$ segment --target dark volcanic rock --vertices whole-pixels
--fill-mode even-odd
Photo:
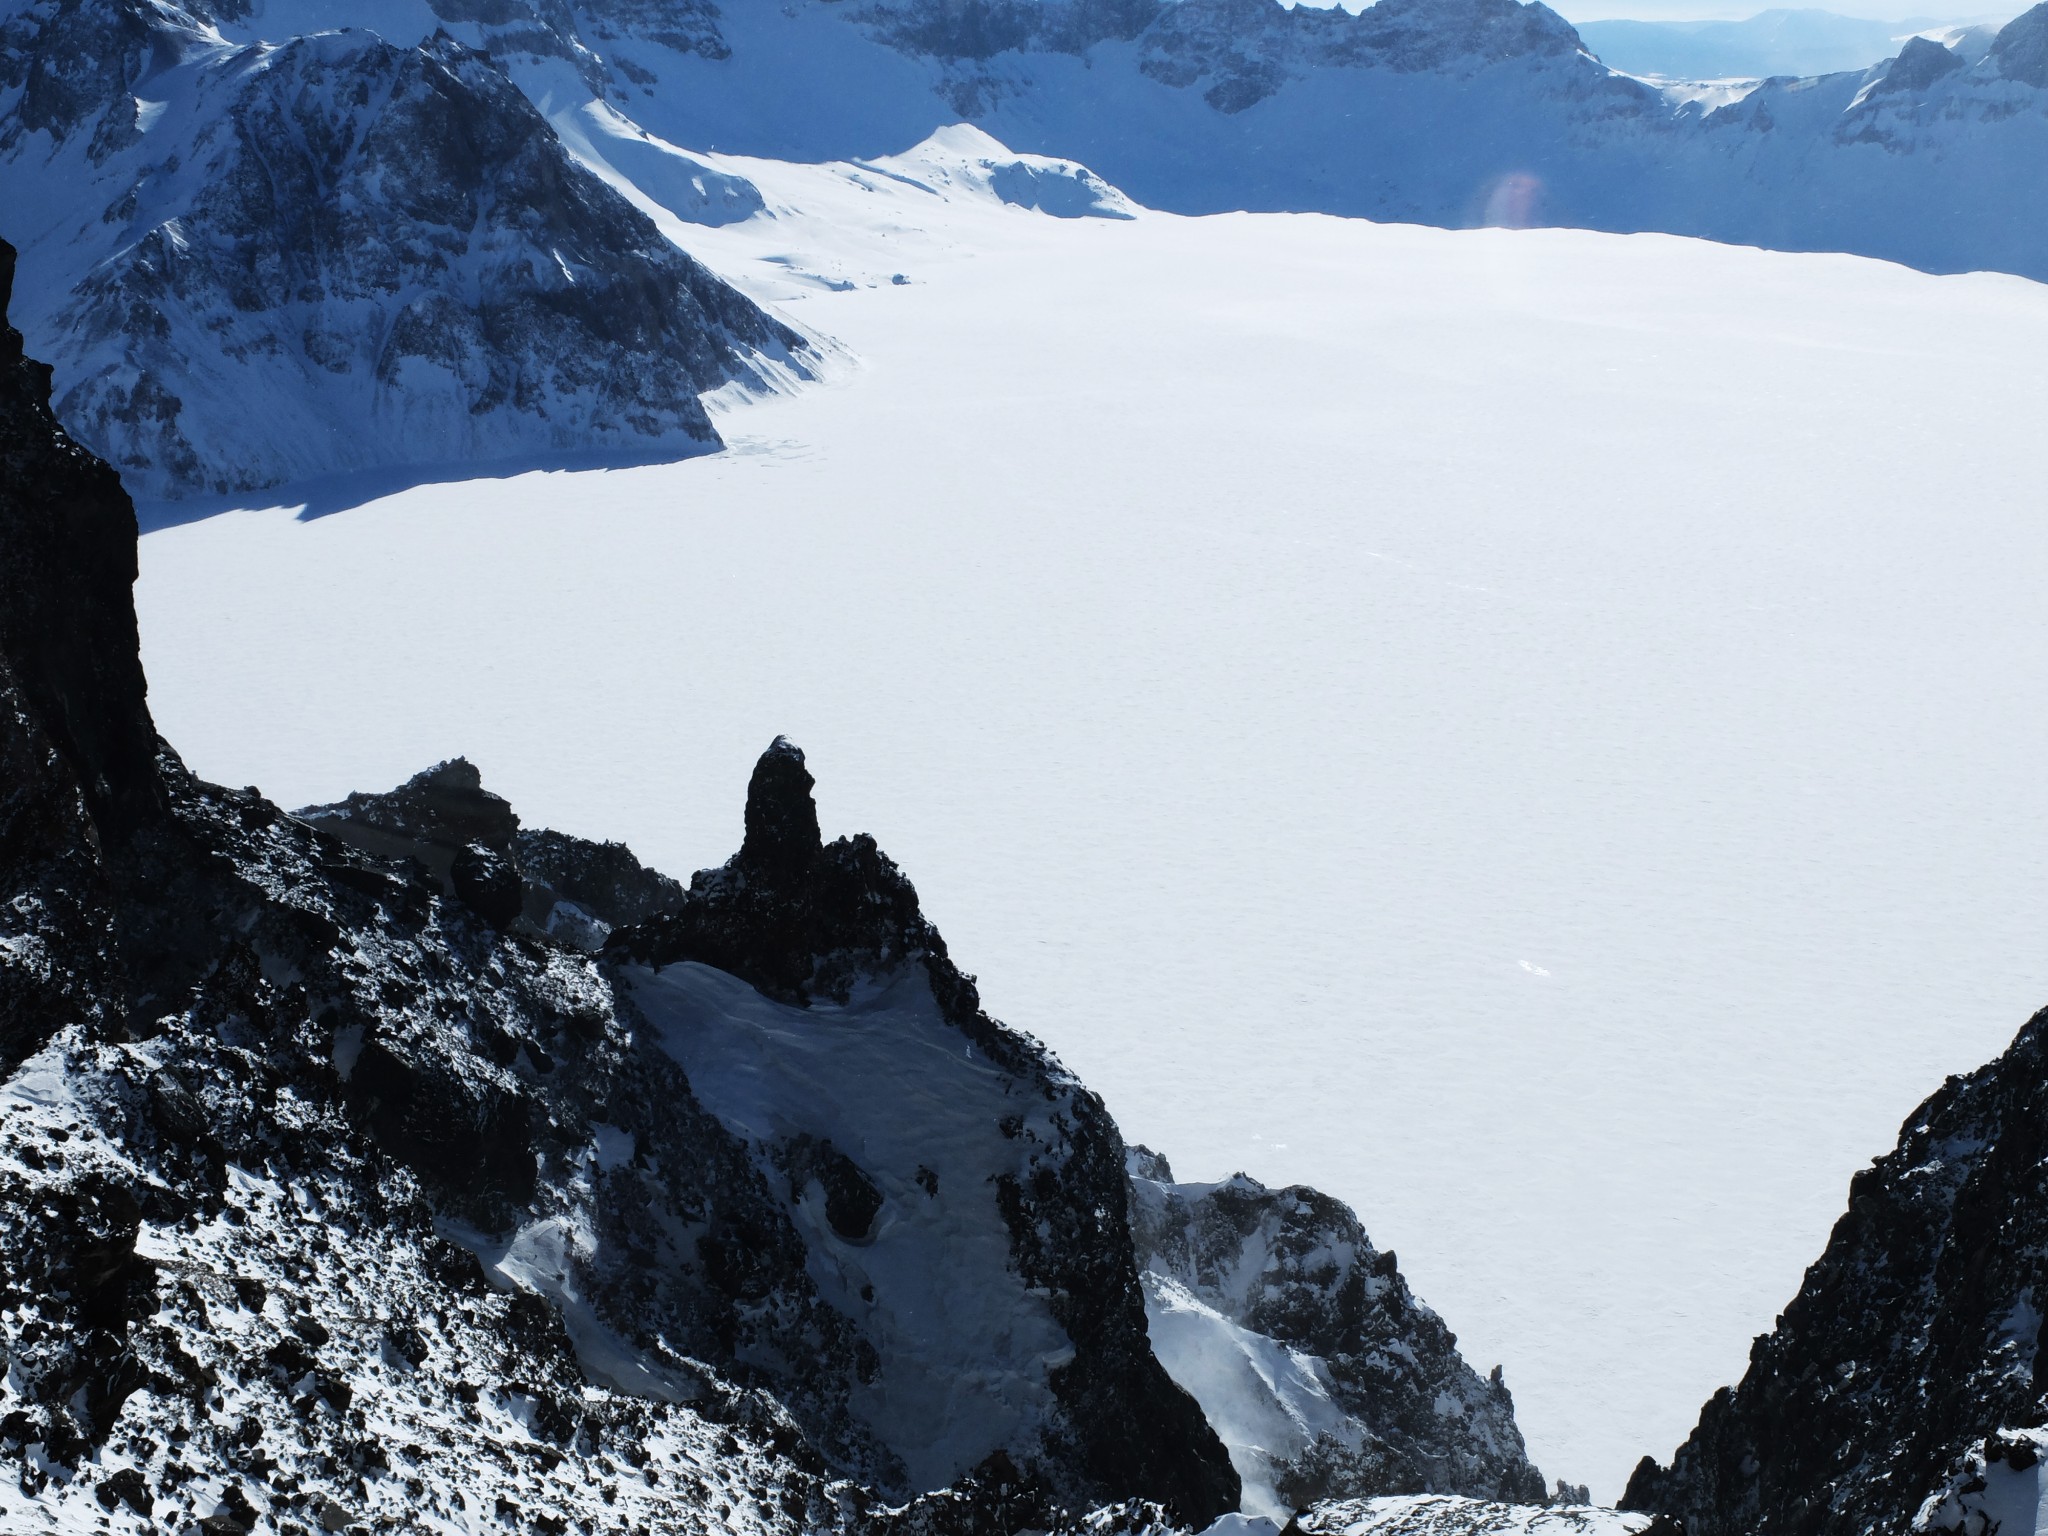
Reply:
[[[455,895],[474,912],[496,928],[508,928],[521,914],[524,903],[524,885],[518,868],[512,859],[479,842],[465,847],[451,862],[450,879]]]
[[[456,897],[495,927],[507,928],[523,916],[531,933],[547,933],[586,952],[600,949],[611,930],[680,907],[684,892],[678,881],[643,866],[622,844],[592,843],[547,829],[524,830],[508,802],[483,787],[480,772],[464,758],[456,758],[426,770],[390,792],[352,794],[336,804],[303,808],[296,815],[355,848],[384,858],[417,860],[445,893]]]
[[[50,412],[51,370],[24,357],[21,334],[10,325],[0,330],[0,653],[42,731],[75,776],[100,835],[115,842],[163,810],[155,769],[156,735],[149,714],[130,591],[136,574],[136,523],[131,503],[113,471],[69,439]],[[17,254],[0,240],[0,314],[11,296]]]
[[[1646,1457],[1629,1483],[1623,1506],[1676,1516],[1693,1536],[1848,1536],[1912,1529],[1926,1504],[1925,1530],[1987,1532],[1987,1510],[2010,1501],[2000,1483],[2024,1474],[2030,1512],[2034,1473],[2024,1466],[2048,1441],[2048,1363],[2041,1354],[2041,1322],[2048,1281],[2048,1013],[2030,1020],[2003,1057],[1967,1076],[1952,1078],[1905,1122],[1897,1148],[1851,1180],[1847,1210],[1772,1332],[1756,1341],[1742,1382],[1716,1394],[1667,1468]]]
[[[750,780],[744,814],[744,838],[735,866],[748,878],[769,885],[795,884],[808,872],[823,845],[812,793],[814,781],[805,767],[802,751],[780,736],[758,760]]]
[[[70,441],[49,412],[49,369],[24,357],[19,331],[0,322],[0,889],[9,899],[0,902],[0,1070],[39,1049],[65,1021],[107,1030],[125,1013],[120,959],[104,941],[117,899],[106,861],[158,829],[165,813],[130,590],[135,573],[136,524],[130,502],[112,470]],[[16,252],[0,240],[0,307],[11,293]]]
[[[519,820],[507,801],[483,788],[480,770],[459,756],[420,773],[396,789],[380,794],[357,792],[332,805],[306,807],[294,814],[358,849],[386,858],[418,858],[437,879],[448,880],[457,856],[472,845],[509,856],[519,832]]]
[[[643,866],[627,847],[616,842],[595,843],[543,829],[520,832],[516,845],[517,861],[530,884],[551,892],[555,901],[569,901],[610,929],[640,923],[681,906],[685,888],[669,876]],[[537,919],[545,922],[545,911]]]

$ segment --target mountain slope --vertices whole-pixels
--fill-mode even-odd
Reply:
[[[1693,92],[1666,93],[1602,66],[1554,11],[1509,0],[1385,0],[1358,13],[1254,0],[945,6],[933,0],[877,0],[856,7],[805,0],[787,7],[692,8],[686,47],[642,17],[566,18],[544,46],[531,29],[473,24],[527,91],[559,118],[574,92],[596,94],[670,145],[791,159],[864,158],[897,151],[964,117],[1016,150],[1078,159],[1144,204],[1173,211],[1307,210],[1444,224],[1547,223],[1623,231],[1652,229],[1792,249],[1848,250],[1942,271],[1991,267],[2039,276],[2048,218],[2041,168],[2048,163],[2048,91],[2027,62],[2048,14],[2038,10],[2009,23],[1988,55],[1973,45],[1954,55],[1964,67],[1938,78],[1872,68],[1769,86],[1718,110]],[[600,61],[599,78],[565,70],[567,52]],[[263,15],[226,26],[260,36]]]
[[[677,458],[718,446],[697,396],[736,380],[753,388],[809,373],[801,340],[682,255],[659,231],[774,217],[753,185],[701,158],[708,149],[815,161],[894,155],[964,117],[1018,152],[1083,163],[1143,204],[1178,212],[1302,210],[1442,224],[1554,224],[1874,255],[1941,272],[1987,267],[2048,277],[2048,77],[2039,66],[2048,5],[2015,19],[1985,51],[1917,39],[1895,59],[1857,72],[1763,83],[1731,100],[1654,87],[1605,67],[1554,11],[1509,0],[1385,0],[1359,13],[1250,0],[945,5],[923,0],[733,7],[669,4],[475,6],[392,0],[375,17],[388,36],[319,32],[360,18],[323,0],[257,5],[91,0],[8,0],[0,9],[0,164],[17,196],[13,232],[25,249],[23,326],[57,368],[64,419],[154,497],[233,492],[369,468],[432,476],[495,467]],[[1019,202],[1058,211],[1015,175]]]
[[[359,469],[679,457],[719,446],[698,396],[725,383],[803,371],[801,340],[672,246],[641,213],[566,153],[544,121],[487,58],[438,34],[406,47],[355,31],[234,49],[199,15],[118,0],[73,0],[50,15],[30,10],[8,20],[0,79],[14,99],[0,119],[17,236],[28,241],[29,328],[59,371],[58,409],[73,429],[153,496],[235,491]]]

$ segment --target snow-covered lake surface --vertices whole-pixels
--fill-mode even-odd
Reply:
[[[1183,1177],[1310,1181],[1351,1201],[1484,1370],[1502,1361],[1537,1462],[1612,1499],[1641,1453],[1667,1454],[1789,1297],[1843,1204],[1848,1179],[1943,1076],[1992,1056],[2048,993],[2048,499],[2038,451],[2048,400],[2048,290],[2010,277],[1934,278],[1871,262],[1562,231],[1449,232],[1298,216],[1060,220],[1000,204],[942,155],[869,173],[719,161],[756,179],[781,216],[684,234],[692,249],[843,349],[825,386],[720,410],[730,453],[681,465],[421,487],[308,521],[289,508],[226,514],[145,537],[139,599],[156,719],[199,771],[297,805],[380,787],[463,752],[531,823],[617,839],[681,876],[736,849],[749,766],[778,731],[807,749],[828,834],[868,829],[904,865],[993,1011],[1049,1041]]]

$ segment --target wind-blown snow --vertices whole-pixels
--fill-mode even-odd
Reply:
[[[1171,1277],[1147,1270],[1143,1275],[1148,1327],[1155,1354],[1177,1383],[1194,1395],[1229,1452],[1244,1485],[1243,1512],[1284,1522],[1292,1512],[1273,1490],[1273,1468],[1298,1457],[1321,1432],[1339,1436],[1350,1426],[1346,1415],[1331,1399],[1314,1360],[1230,1321]]]
[[[888,164],[806,167],[702,157],[759,188],[772,216],[691,233],[691,250],[857,357],[821,389],[717,413],[731,452],[685,465],[424,488],[306,523],[281,510],[224,516],[145,537],[139,600],[155,718],[201,772],[308,804],[466,752],[534,821],[629,842],[651,864],[684,874],[738,845],[732,787],[778,731],[810,753],[827,833],[867,829],[902,863],[995,1013],[1044,1037],[1182,1177],[1312,1182],[1351,1203],[1483,1371],[1501,1361],[1536,1462],[1612,1498],[1639,1454],[1670,1451],[1794,1290],[1862,1164],[1940,1077],[1990,1057],[2048,993],[2048,800],[2039,431],[2048,414],[2048,290],[2009,277],[1932,278],[1872,262],[1563,231],[1431,231],[1306,216],[1058,220]]]

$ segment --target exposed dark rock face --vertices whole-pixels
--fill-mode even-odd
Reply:
[[[2048,88],[2048,2],[2031,8],[2001,29],[1993,42],[1990,54],[1992,62],[2002,77],[2038,88]]]
[[[1964,60],[1950,49],[1928,38],[1914,37],[1908,40],[1880,82],[1872,88],[1874,93],[1924,92],[1943,76],[1965,67]]]
[[[585,0],[580,9],[595,39],[608,40],[624,35],[639,37],[679,51],[718,61],[731,55],[720,29],[718,7],[710,0]]]
[[[1623,1506],[1676,1516],[1693,1536],[1847,1536],[1919,1529],[1984,1533],[2022,1479],[2028,1520],[2033,1508],[2033,1459],[2048,1440],[2048,1362],[2041,1359],[2041,1321],[2048,1282],[2042,1226],[2048,1190],[2048,1013],[2031,1020],[2002,1058],[1967,1076],[1952,1078],[1907,1120],[1897,1148],[1851,1180],[1847,1211],[1772,1332],[1756,1341],[1742,1382],[1715,1395],[1667,1469],[1646,1457],[1629,1483]]]
[[[1405,73],[1478,65],[1527,56],[1570,56],[1581,47],[1575,30],[1546,6],[1507,0],[1385,0],[1355,14],[1341,8],[1281,7],[1268,0],[1187,0],[1164,8],[1143,37],[1140,68],[1151,78],[1182,89],[1202,83],[1208,104],[1223,113],[1238,113],[1266,98],[1287,81],[1315,67],[1386,68]]]
[[[1144,1148],[1132,1149],[1132,1231],[1156,1309],[1190,1296],[1236,1325],[1320,1362],[1319,1378],[1347,1421],[1341,1431],[1322,1433],[1285,1458],[1276,1445],[1238,1451],[1270,1461],[1271,1484],[1284,1505],[1299,1509],[1324,1500],[1432,1492],[1520,1505],[1544,1503],[1544,1480],[1528,1460],[1500,1371],[1483,1380],[1459,1355],[1455,1335],[1408,1287],[1391,1251],[1377,1251],[1349,1207],[1306,1186],[1272,1190],[1242,1175],[1215,1185],[1176,1185],[1164,1159]],[[1176,1362],[1171,1346],[1160,1343],[1170,1369]]]
[[[163,810],[155,771],[156,737],[148,710],[130,590],[136,575],[136,525],[132,506],[113,470],[74,443],[57,424],[50,408],[51,370],[24,357],[21,334],[10,325],[0,328],[0,655],[42,730],[75,780],[100,836],[115,843]],[[17,253],[0,240],[0,315],[11,299]]]
[[[1080,54],[1101,41],[1133,39],[1173,6],[1158,0],[876,0],[859,12],[864,23],[899,48],[948,61],[986,61],[1001,52],[1035,50]]]
[[[675,879],[645,867],[623,844],[589,842],[544,829],[520,833],[516,844],[518,861],[529,882],[556,894],[557,899],[572,902],[610,929],[640,923],[681,906],[685,890]]]
[[[92,136],[97,204],[80,211],[87,245],[45,327],[62,383],[57,407],[74,432],[155,497],[246,490],[305,477],[384,466],[547,462],[577,456],[678,457],[720,445],[698,397],[778,359],[802,371],[802,340],[673,246],[636,208],[566,152],[551,127],[490,58],[440,35],[414,47],[348,31],[235,51],[207,29],[212,14],[113,0],[66,0],[53,13],[31,8],[0,32],[0,70],[24,82],[0,135],[32,158],[24,130]],[[157,100],[141,131],[137,93]],[[548,38],[567,12],[528,29]]]
[[[744,838],[734,867],[745,877],[771,887],[798,885],[821,853],[822,839],[812,794],[814,781],[805,767],[802,751],[779,736],[757,762],[750,780],[744,816]]]
[[[307,807],[294,814],[364,852],[395,859],[417,858],[437,880],[448,881],[457,856],[470,846],[481,846],[503,856],[511,853],[520,830],[518,818],[507,801],[483,788],[480,771],[466,759],[457,757],[425,770],[394,790],[380,794],[358,792],[333,805]]]

